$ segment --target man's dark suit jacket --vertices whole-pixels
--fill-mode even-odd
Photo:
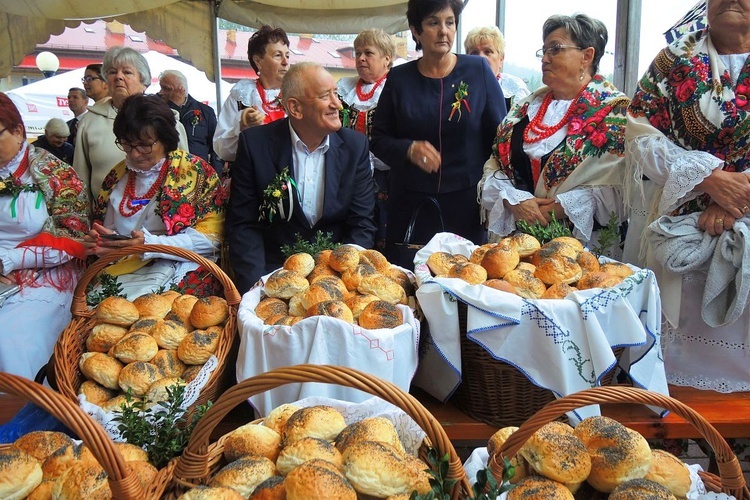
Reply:
[[[242,294],[252,287],[260,277],[282,266],[284,259],[279,249],[282,245],[295,243],[297,232],[308,241],[313,239],[317,231],[333,232],[333,242],[352,243],[372,249],[376,228],[374,218],[375,192],[369,158],[368,141],[364,135],[349,129],[342,129],[329,135],[329,148],[325,155],[325,184],[323,213],[321,218],[312,228],[305,216],[295,190],[293,217],[288,223],[275,216],[272,224],[258,222],[263,191],[286,166],[293,177],[292,146],[288,118],[265,125],[249,128],[241,133],[236,159],[232,167],[231,190],[225,232],[236,285]]]

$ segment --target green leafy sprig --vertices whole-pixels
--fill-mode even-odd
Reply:
[[[526,221],[520,220],[515,223],[519,231],[529,234],[535,237],[541,244],[545,244],[555,238],[565,236],[572,236],[570,229],[563,223],[555,217],[554,212],[550,212],[551,220],[546,226],[542,226],[540,222],[538,221],[533,224],[528,224]]]
[[[592,249],[592,253],[598,257],[599,257],[606,253],[615,244],[620,242],[621,235],[618,218],[615,212],[611,212],[608,224],[600,232],[596,246]]]
[[[41,191],[41,188],[35,184],[22,184],[12,176],[9,176],[0,178],[0,196],[7,196],[16,197],[22,192],[34,192]]]
[[[276,175],[264,190],[261,204],[259,208],[259,222],[267,221],[268,223],[272,223],[275,216],[278,214],[280,205],[290,198],[290,191],[296,186],[289,172],[289,167],[284,167],[281,173]]]
[[[296,241],[291,245],[284,245],[280,248],[282,255],[286,258],[294,254],[304,252],[314,256],[321,251],[329,249],[334,249],[341,245],[332,241],[333,233],[317,231],[313,240],[311,241],[306,240],[298,233],[295,234]]]
[[[103,300],[108,297],[114,296],[121,297],[125,297],[122,286],[117,277],[102,271],[98,278],[99,283],[102,288],[98,291],[93,291],[96,284],[94,281],[89,283],[86,289],[86,297],[87,305],[91,307],[95,307]]]

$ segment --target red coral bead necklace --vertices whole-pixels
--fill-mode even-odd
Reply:
[[[573,104],[576,102],[587,86],[583,86],[571,103],[567,111],[560,121],[554,125],[548,126],[542,123],[544,117],[553,99],[553,95],[552,91],[547,93],[538,112],[525,129],[523,137],[525,143],[534,143],[539,142],[552,136],[568,123],[571,117],[574,108]]]
[[[127,181],[119,208],[120,213],[125,217],[131,217],[140,211],[143,207],[147,205],[156,194],[161,187],[166,177],[167,169],[169,163],[168,158],[165,158],[158,177],[145,194],[141,197],[137,197],[135,191],[135,185],[136,175],[134,171],[129,170]]]
[[[356,93],[359,100],[363,102],[371,99],[374,95],[377,89],[382,85],[386,78],[388,73],[385,73],[384,75],[374,82],[372,89],[368,92],[363,92],[362,88],[365,83],[361,77],[356,84]]]

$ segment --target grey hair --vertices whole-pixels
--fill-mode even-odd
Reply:
[[[603,55],[608,39],[608,32],[606,26],[600,21],[581,13],[572,16],[558,15],[553,15],[546,20],[543,26],[543,41],[553,32],[560,28],[563,28],[575,44],[582,48],[593,47],[595,51],[591,66],[591,76],[597,74],[599,67],[599,63]]]
[[[141,83],[147,88],[151,83],[151,74],[148,62],[143,55],[131,48],[118,46],[108,49],[104,56],[102,66],[102,73],[107,76],[109,69],[114,68],[123,64],[129,64],[135,67],[139,74]]]
[[[45,125],[44,129],[46,134],[54,136],[65,137],[70,137],[70,130],[66,122],[59,118],[51,118]]]
[[[177,70],[172,69],[168,69],[164,71],[159,75],[159,80],[166,76],[171,76],[175,77],[178,82],[184,89],[187,94],[188,90],[188,84],[187,79],[183,73]]]
[[[320,64],[308,61],[302,61],[291,66],[283,78],[281,86],[281,94],[284,107],[288,111],[287,103],[289,98],[300,98],[305,96],[305,86],[304,75],[308,69],[314,69],[323,68]]]

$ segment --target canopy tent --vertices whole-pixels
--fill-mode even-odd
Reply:
[[[216,16],[229,21],[256,28],[266,24],[282,28],[291,33],[356,33],[366,28],[379,27],[391,33],[406,29],[406,0],[130,0],[114,0],[106,2],[93,2],[89,0],[24,0],[0,0],[0,77],[7,76],[15,65],[39,43],[44,43],[51,34],[59,34],[68,26],[77,26],[81,20],[114,18],[176,48],[181,57],[206,73],[212,81],[219,65],[216,35]]]
[[[73,117],[67,105],[67,97],[68,89],[74,87],[82,87],[81,80],[84,74],[85,68],[79,68],[7,92],[22,114],[29,135],[39,135],[44,133],[44,126],[50,118],[56,117],[67,121]],[[184,74],[188,81],[188,91],[194,98],[211,106],[216,110],[216,85],[207,78],[205,73],[187,64],[157,52],[152,51],[143,54],[148,62],[152,77],[152,83],[145,92],[154,93],[159,91],[158,77],[161,72],[168,69],[178,70]],[[231,86],[226,82],[222,84],[222,99],[226,99]]]

